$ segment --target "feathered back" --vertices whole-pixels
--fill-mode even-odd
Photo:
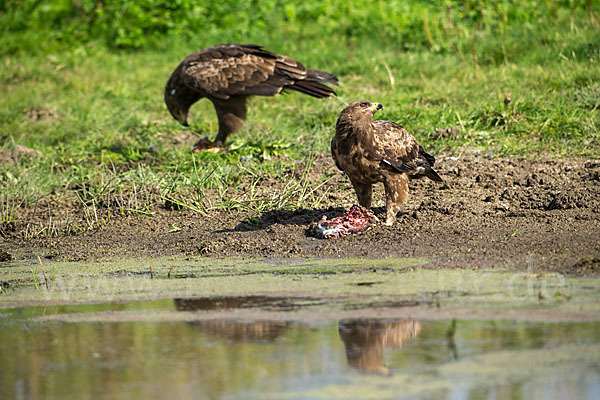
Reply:
[[[333,75],[325,72],[313,70],[307,70],[302,63],[287,57],[270,52],[257,45],[226,44],[203,49],[185,58],[173,74],[180,74],[180,81],[188,87],[205,97],[225,100],[234,95],[254,95],[271,96],[279,93],[284,89],[292,89],[318,98],[329,97],[336,92],[321,82],[337,85],[337,78]]]

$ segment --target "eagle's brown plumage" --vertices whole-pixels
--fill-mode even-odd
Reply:
[[[372,198],[372,184],[383,181],[386,197],[386,225],[392,225],[395,221],[397,212],[408,196],[408,180],[425,177],[441,183],[442,179],[432,168],[435,162],[434,157],[426,153],[413,136],[401,126],[393,122],[380,120],[372,121],[373,113],[382,108],[381,104],[367,101],[357,101],[348,105],[339,115],[336,126],[336,132],[331,143],[331,151],[337,167],[348,175],[353,185],[360,205],[370,209]]]
[[[290,58],[264,50],[260,45],[225,44],[204,49],[190,55],[183,60],[173,72],[167,83],[164,94],[167,107],[173,117],[187,127],[187,116],[190,107],[201,98],[207,98],[212,101],[218,117],[219,129],[214,145],[220,148],[224,144],[227,136],[241,128],[246,118],[246,98],[253,95],[273,96],[285,89],[291,89],[318,98],[330,97],[335,91],[321,82],[337,85],[337,77],[325,72],[306,69],[301,63]]]

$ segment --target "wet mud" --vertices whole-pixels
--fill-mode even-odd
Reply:
[[[16,220],[0,225],[0,256],[3,260],[32,258],[38,256],[58,260],[93,260],[120,257],[162,256],[272,258],[312,258],[353,257],[377,258],[392,257],[427,257],[430,261],[425,268],[501,268],[523,271],[553,271],[582,276],[598,276],[600,267],[600,161],[577,159],[555,160],[493,159],[471,155],[457,157],[439,156],[436,168],[445,181],[442,185],[426,180],[411,182],[408,200],[393,227],[378,226],[366,232],[328,240],[312,238],[309,227],[311,222],[341,216],[357,200],[346,177],[337,173],[329,156],[324,154],[315,159],[309,178],[316,182],[328,173],[335,173],[335,177],[316,191],[315,196],[323,198],[316,209],[268,210],[264,212],[212,211],[206,215],[186,209],[176,210],[169,204],[158,205],[147,215],[112,215],[98,229],[66,232],[62,228],[67,222],[84,224],[85,210],[80,201],[68,198],[43,199],[32,209],[21,209]],[[256,188],[260,195],[277,193],[281,186],[281,179],[265,177]],[[385,219],[383,186],[375,186],[374,212],[381,219]],[[51,235],[26,235],[35,226],[42,230],[50,221],[56,231]],[[107,209],[98,210],[101,219],[107,215]]]

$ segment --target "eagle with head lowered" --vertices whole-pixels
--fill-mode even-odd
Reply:
[[[360,205],[367,208],[371,208],[372,196],[372,184],[383,181],[386,198],[386,225],[392,225],[402,204],[408,199],[408,180],[426,177],[437,182],[443,182],[442,178],[433,170],[435,158],[427,153],[411,134],[401,126],[394,122],[382,120],[372,121],[373,115],[382,108],[381,104],[368,101],[357,101],[348,105],[339,115],[336,126],[336,132],[331,143],[331,150],[336,166],[347,174],[354,188]]]
[[[215,141],[201,140],[195,147],[223,147],[228,135],[240,130],[246,118],[246,100],[251,95],[273,96],[285,89],[291,89],[318,98],[329,97],[336,92],[322,82],[337,85],[339,80],[334,75],[321,71],[306,69],[301,63],[290,58],[264,50],[261,46],[249,44],[225,44],[204,49],[189,55],[179,64],[170,77],[166,85],[164,94],[167,107],[172,116],[184,126],[188,126],[187,118],[190,107],[201,98],[207,98],[213,103],[218,117],[219,129]]]

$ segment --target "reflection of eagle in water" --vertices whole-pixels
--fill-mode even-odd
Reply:
[[[290,58],[267,51],[256,45],[226,44],[203,49],[186,57],[173,72],[167,83],[164,94],[167,107],[173,117],[186,127],[189,107],[201,98],[210,99],[216,109],[219,125],[219,130],[214,144],[206,140],[201,146],[212,147],[222,147],[228,135],[240,130],[246,118],[246,98],[252,95],[273,96],[285,89],[291,89],[318,98],[324,98],[335,94],[334,90],[320,82],[337,85],[338,80],[334,75],[321,71],[306,69],[301,63]]]
[[[408,196],[408,180],[426,177],[438,182],[443,180],[432,168],[435,162],[434,157],[426,153],[413,136],[401,126],[393,122],[380,120],[371,121],[376,111],[382,108],[382,104],[365,101],[357,101],[348,105],[339,115],[336,126],[336,132],[331,143],[331,151],[337,167],[347,174],[353,185],[360,205],[367,208],[371,208],[372,194],[372,184],[383,181],[386,197],[386,225],[391,225],[395,222],[397,212]]]
[[[383,348],[402,348],[407,341],[416,337],[421,332],[421,323],[413,320],[395,320],[357,319],[348,319],[339,321],[338,331],[345,347],[346,354],[349,365],[365,373],[380,374],[389,374],[383,358]]]
[[[292,323],[285,321],[241,321],[225,319],[208,319],[189,322],[195,329],[205,334],[234,342],[272,342],[285,333]],[[266,297],[258,296],[250,297],[196,298],[192,299],[178,298],[174,299],[175,308],[179,311],[219,311],[245,308],[249,308],[257,302],[266,301]],[[282,299],[274,298],[276,300],[283,301]]]
[[[267,343],[272,342],[281,336],[287,331],[291,324],[290,322],[282,321],[246,321],[248,322],[233,320],[208,320],[200,321],[188,322],[198,331],[216,338],[227,340],[235,343],[246,342],[263,342]]]

